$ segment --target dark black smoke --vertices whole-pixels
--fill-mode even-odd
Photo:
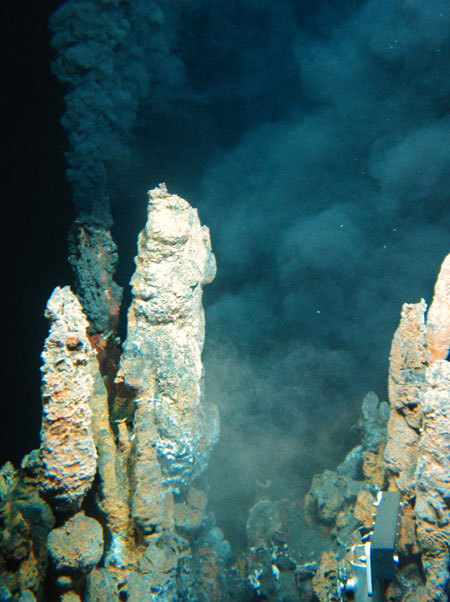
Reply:
[[[62,5],[50,18],[50,27],[53,32],[52,45],[58,54],[53,64],[53,71],[62,82],[67,84],[68,91],[65,97],[67,109],[62,122],[68,134],[70,147],[67,157],[69,167],[67,174],[73,188],[74,201],[81,221],[108,227],[112,224],[109,201],[114,192],[113,185],[118,169],[122,175],[131,173],[135,159],[131,151],[133,147],[133,135],[138,125],[139,111],[144,111],[146,102],[151,109],[145,116],[146,123],[159,113],[163,114],[170,110],[171,100],[178,98],[183,84],[183,65],[171,48],[174,36],[172,20],[176,20],[178,10],[167,6],[164,14],[157,2],[132,2],[116,0],[71,0]]]
[[[306,3],[253,0],[130,1],[70,0],[50,20],[58,55],[54,70],[68,85],[66,126],[70,138],[69,173],[78,210],[84,219],[110,224],[109,198],[122,260],[121,285],[130,277],[137,230],[144,225],[145,190],[165,181],[171,191],[187,196],[210,229],[220,272],[207,293],[207,343],[205,353],[208,396],[221,407],[222,436],[210,468],[211,496],[221,520],[231,522],[226,507],[239,523],[251,502],[256,480],[272,480],[273,495],[295,494],[307,487],[312,474],[339,461],[357,437],[350,428],[357,420],[361,398],[371,388],[384,398],[389,347],[403,301],[430,300],[433,282],[449,246],[449,92],[450,30],[448,2],[410,0]]]

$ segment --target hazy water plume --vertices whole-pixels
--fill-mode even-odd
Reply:
[[[136,231],[142,227],[146,190],[161,181],[199,208],[202,221],[210,226],[219,275],[207,294],[207,338],[205,357],[208,396],[221,408],[222,436],[211,465],[211,496],[223,519],[227,502],[243,508],[253,500],[255,478],[273,481],[273,491],[283,496],[307,486],[312,473],[338,462],[356,437],[351,428],[356,421],[362,396],[371,388],[384,397],[388,350],[402,302],[430,298],[433,282],[449,244],[449,81],[445,74],[450,57],[448,3],[409,0],[317,3],[242,1],[210,1],[69,0],[53,15],[54,45],[58,50],[55,71],[69,85],[65,123],[71,144],[69,167],[78,211],[85,219],[110,224],[112,212],[122,262],[119,275],[123,285],[129,278]]]

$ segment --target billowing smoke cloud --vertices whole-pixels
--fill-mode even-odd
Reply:
[[[117,170],[122,174],[129,173],[134,160],[132,134],[136,127],[141,102],[151,97],[151,110],[145,119],[150,120],[154,114],[168,112],[173,99],[178,97],[183,84],[183,65],[171,49],[172,40],[171,15],[170,6],[163,14],[162,7],[168,3],[146,2],[131,2],[116,0],[70,0],[59,8],[49,20],[53,34],[52,45],[59,52],[53,64],[53,70],[60,80],[68,85],[68,92],[65,98],[67,109],[63,119],[63,125],[67,131],[70,143],[68,177],[73,187],[74,200],[80,221],[109,227],[112,222],[110,212],[110,199]]]
[[[302,4],[289,0],[279,3],[255,1],[118,2],[70,0],[51,22],[70,89],[66,122],[72,143],[71,172],[81,212],[107,214],[101,199],[110,195],[117,223],[115,235],[124,259],[121,278],[128,279],[135,233],[143,224],[144,190],[164,180],[172,191],[188,196],[210,228],[219,268],[218,278],[207,293],[207,343],[205,351],[208,396],[222,409],[222,436],[210,469],[211,496],[222,521],[231,503],[234,522],[253,499],[256,479],[271,482],[273,495],[295,494],[306,488],[313,473],[340,460],[357,436],[354,431],[362,396],[371,388],[384,397],[388,351],[402,302],[430,298],[435,276],[449,246],[449,81],[445,74],[450,57],[448,5],[443,0],[427,3],[406,0]],[[71,40],[60,37],[72,21]],[[76,68],[66,66],[74,47]],[[79,63],[85,55],[92,56],[82,70]]]

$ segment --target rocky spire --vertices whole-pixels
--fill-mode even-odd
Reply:
[[[205,403],[203,391],[203,370],[201,357],[204,340],[204,314],[202,304],[202,287],[213,280],[216,272],[216,264],[211,248],[208,228],[200,224],[197,212],[183,198],[169,193],[163,184],[149,193],[148,216],[146,226],[139,236],[136,269],[131,281],[133,300],[128,313],[128,333],[120,363],[119,378],[137,391],[137,405],[146,404],[151,410],[149,415],[156,426],[156,447],[162,468],[164,480],[172,491],[186,485],[205,468],[212,447],[218,436],[218,415],[215,407]]]

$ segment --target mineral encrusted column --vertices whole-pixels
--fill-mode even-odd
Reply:
[[[418,451],[419,431],[421,424],[420,397],[424,384],[425,372],[427,365],[427,354],[425,345],[426,337],[426,331],[424,315],[426,308],[426,301],[422,300],[416,304],[404,304],[402,309],[400,325],[394,335],[391,348],[390,357],[388,388],[391,411],[388,425],[387,442],[384,454],[385,467],[389,475],[393,475],[396,480],[396,486],[405,493],[411,494],[414,487],[413,478]]]
[[[56,287],[47,303],[46,316],[50,321],[50,331],[43,350],[42,385],[43,415],[42,419],[40,455],[41,465],[41,489],[46,496],[50,498],[57,509],[65,509],[78,506],[91,485],[95,476],[97,456],[91,424],[91,409],[88,402],[93,390],[93,380],[89,367],[90,360],[96,358],[86,334],[88,323],[78,300],[69,287]]]
[[[117,248],[109,231],[103,227],[92,224],[85,224],[76,220],[72,227],[68,238],[70,254],[69,261],[73,269],[75,277],[75,290],[82,304],[84,312],[89,320],[89,333],[100,333],[105,337],[115,336],[117,330],[122,293],[122,289],[113,279],[118,259]]]
[[[206,466],[211,449],[218,436],[218,415],[215,406],[205,404],[203,390],[203,370],[201,358],[204,340],[204,314],[202,304],[202,287],[213,280],[216,272],[216,264],[211,248],[208,228],[200,224],[197,211],[179,196],[169,194],[164,184],[149,192],[148,215],[146,226],[139,236],[135,272],[131,280],[133,299],[128,315],[128,333],[120,363],[119,378],[136,390],[136,402],[139,418],[135,423],[139,431],[136,435],[139,440],[147,441],[147,437],[139,437],[145,422],[151,419],[155,428],[154,444],[162,471],[164,484],[173,492],[189,484]],[[135,451],[148,456],[148,448]]]
[[[437,360],[426,370],[426,389],[421,400],[423,421],[416,473],[416,525],[418,541],[422,550],[422,562],[426,577],[426,587],[419,599],[423,601],[435,601],[443,602],[447,599],[445,591],[449,576],[450,546],[450,374],[450,363],[444,360]]]
[[[127,475],[127,454],[121,450],[120,443],[117,447],[115,438],[111,428],[108,407],[108,395],[99,368],[97,358],[92,356],[89,367],[93,382],[93,389],[89,400],[89,404],[92,411],[92,427],[94,440],[97,451],[98,488],[97,503],[104,515],[105,523],[110,540],[110,545],[105,560],[105,564],[125,565],[129,559],[129,552],[133,545],[133,526],[131,520],[128,498],[129,492],[129,485]],[[128,439],[128,432],[124,423],[123,424]]]
[[[389,378],[389,394],[391,409],[388,427],[388,439],[384,454],[385,467],[392,488],[396,487],[401,491],[403,504],[401,526],[400,551],[408,554],[420,552],[426,579],[425,588],[418,588],[417,597],[421,602],[442,601],[446,599],[445,589],[448,585],[450,526],[449,498],[450,482],[450,364],[444,359],[448,357],[450,342],[450,254],[443,262],[436,284],[432,303],[425,318],[426,306],[425,302],[403,305],[400,325],[394,336],[391,350]]]
[[[450,346],[450,253],[445,259],[441,267],[435,287],[433,300],[427,313],[427,329],[426,342],[429,355],[429,363],[432,364],[435,360],[447,358]]]

